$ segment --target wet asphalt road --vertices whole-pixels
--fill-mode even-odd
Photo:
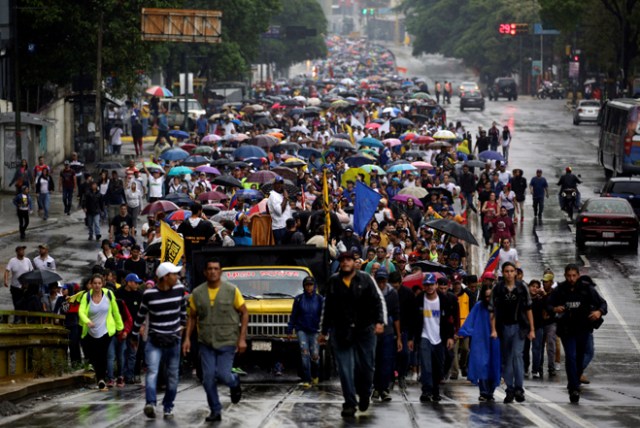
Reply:
[[[569,164],[585,183],[580,188],[583,200],[594,195],[593,191],[604,183],[604,173],[596,163],[597,127],[593,125],[574,126],[563,101],[538,100],[522,97],[516,102],[488,102],[484,112],[459,112],[456,96],[448,112],[449,120],[460,120],[474,135],[478,125],[488,128],[494,120],[501,124],[508,124],[513,134],[510,168],[522,168],[527,179],[540,167],[549,182],[551,196],[547,201],[544,218],[541,223],[533,222],[530,197],[526,203],[526,220],[518,228],[517,245],[526,280],[540,278],[545,267],[551,267],[559,280],[565,263],[576,262],[583,266],[582,272],[592,276],[609,304],[609,311],[604,324],[595,334],[596,357],[586,372],[592,383],[585,386],[579,406],[569,404],[566,392],[564,370],[555,379],[525,380],[527,400],[524,404],[503,405],[504,389],[497,389],[498,404],[478,404],[477,389],[464,380],[449,381],[442,389],[444,400],[439,404],[420,404],[418,384],[411,384],[405,396],[393,390],[391,403],[376,403],[365,413],[358,413],[354,421],[343,421],[339,416],[342,400],[337,379],[308,390],[294,384],[266,382],[246,386],[244,398],[238,405],[231,405],[227,390],[221,394],[225,407],[221,426],[266,427],[321,426],[419,427],[440,424],[463,426],[620,427],[637,425],[640,406],[640,390],[635,377],[640,368],[640,304],[640,274],[637,255],[628,251],[625,246],[612,244],[591,244],[582,252],[576,251],[573,229],[557,205],[557,178]],[[0,424],[15,427],[40,426],[71,426],[118,427],[135,425],[148,426],[202,426],[208,412],[203,389],[191,379],[181,383],[176,403],[176,418],[172,421],[148,421],[142,414],[144,391],[137,385],[105,392],[93,390],[77,390],[36,402],[27,414],[0,419]],[[40,231],[37,238],[60,243],[50,251],[62,267],[80,275],[94,258],[98,246],[86,241],[80,217],[73,216],[56,227]],[[398,64],[409,66],[409,74],[425,74],[435,80],[447,77],[455,82],[469,76],[456,61],[433,57],[409,60],[404,50],[398,50]],[[0,238],[0,254],[5,260],[11,254],[15,238]],[[8,293],[1,293],[0,297],[5,305]],[[428,74],[431,66],[435,75]]]

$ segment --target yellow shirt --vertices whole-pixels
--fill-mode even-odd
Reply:
[[[237,287],[236,289],[234,299],[234,307],[237,311],[246,303],[240,291]],[[213,306],[218,293],[220,288],[212,288],[208,287],[208,292],[211,306]],[[189,307],[190,313],[196,313],[196,307],[193,294],[189,298]]]

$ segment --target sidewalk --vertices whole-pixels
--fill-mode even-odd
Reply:
[[[36,378],[29,376],[17,377],[12,379],[8,378],[0,380],[0,403],[7,401],[14,402],[19,401],[32,396],[43,394],[50,391],[60,391],[69,388],[82,386],[93,380],[93,373],[86,373],[83,371],[77,371],[57,377]]]

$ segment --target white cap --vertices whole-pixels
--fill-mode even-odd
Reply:
[[[158,279],[160,279],[166,275],[170,273],[179,273],[182,269],[183,268],[177,266],[170,262],[164,262],[160,264],[156,270],[156,275]]]

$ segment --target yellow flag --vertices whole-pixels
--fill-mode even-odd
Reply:
[[[349,125],[345,123],[344,126],[349,134],[351,143],[355,145],[355,140],[352,127]]]
[[[325,243],[328,247],[330,240],[329,241],[330,234],[330,228],[331,224],[329,204],[329,193],[327,177],[327,170],[325,169],[323,173],[323,188],[322,192],[323,198],[323,207],[325,214]]]
[[[170,262],[178,266],[184,253],[184,239],[165,222],[161,221],[161,236],[162,240],[161,245],[161,257],[160,262]]]

